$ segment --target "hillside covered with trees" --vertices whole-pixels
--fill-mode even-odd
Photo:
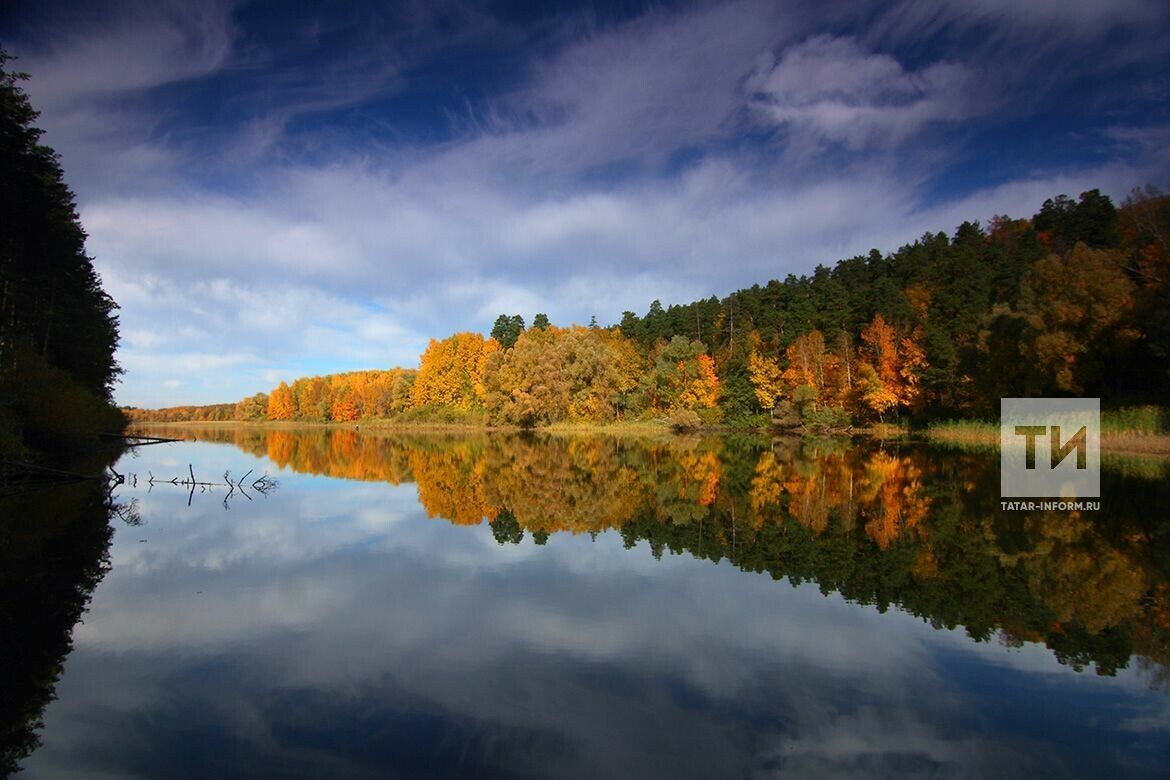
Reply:
[[[33,124],[38,116],[19,84],[24,75],[7,69],[10,58],[0,49],[0,307],[0,456],[18,457],[47,452],[76,451],[103,431],[121,430],[125,420],[111,401],[112,386],[121,371],[113,358],[118,339],[117,305],[105,292],[85,250],[85,236],[55,151],[40,143],[42,131]]]
[[[1100,396],[1106,406],[1163,400],[1170,392],[1170,197],[1148,188],[1134,191],[1119,208],[1098,190],[1047,200],[1031,219],[993,218],[987,226],[965,221],[953,234],[930,233],[888,255],[876,250],[797,276],[678,306],[653,302],[644,316],[626,311],[617,325],[556,327],[538,313],[529,328],[520,314],[501,314],[488,336],[463,332],[430,343],[415,370],[368,371],[300,379],[232,405],[127,411],[137,420],[263,420],[350,421],[371,418],[394,418],[536,426],[565,421],[606,422],[667,416],[689,422],[759,425],[773,423],[831,428],[899,417],[918,419],[993,417],[1002,396]]]

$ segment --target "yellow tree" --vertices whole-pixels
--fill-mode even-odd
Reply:
[[[566,369],[566,347],[570,331],[550,325],[546,328],[526,331],[519,336],[512,348],[494,353],[487,361],[483,381],[486,391],[484,399],[485,406],[493,419],[517,425],[533,425],[558,421],[568,417],[572,396],[571,382]]]
[[[268,419],[273,420],[287,420],[292,419],[296,411],[296,405],[291,390],[286,382],[282,382],[269,396],[268,403]]]
[[[781,378],[784,385],[794,400],[803,398],[811,402],[814,412],[831,399],[826,398],[826,388],[832,375],[836,370],[838,361],[835,355],[827,350],[823,333],[818,330],[813,330],[798,337],[786,350],[788,366],[784,371]]]
[[[720,385],[716,372],[713,358],[706,354],[700,354],[695,357],[692,365],[684,361],[678,364],[679,375],[683,378],[683,387],[677,402],[677,407],[686,409],[713,408],[717,405],[720,393]]]
[[[432,339],[420,359],[420,366],[410,393],[412,406],[440,405],[467,411],[482,404],[485,393],[483,378],[488,357],[500,349],[500,344],[493,339],[484,339],[480,333],[465,332],[455,334],[441,341]]]
[[[750,380],[753,386],[756,397],[761,407],[770,412],[774,412],[776,403],[784,392],[783,374],[776,359],[764,356],[755,351],[750,354],[748,367]]]

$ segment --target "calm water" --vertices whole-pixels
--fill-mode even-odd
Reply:
[[[1170,492],[1165,465],[1113,462],[1103,481],[1103,511],[1089,515],[1000,513],[996,458],[909,446],[823,445],[714,438],[635,440],[503,436],[393,436],[351,431],[208,428],[193,442],[140,448],[116,467],[129,481],[114,493],[121,509],[108,524],[92,488],[20,497],[4,503],[2,598],[5,660],[4,749],[31,748],[29,725],[51,689],[56,662],[65,658],[35,751],[21,762],[26,777],[427,776],[658,777],[968,775],[1162,776],[1170,764]],[[158,483],[176,477],[220,482],[249,472],[279,481],[268,495]]]

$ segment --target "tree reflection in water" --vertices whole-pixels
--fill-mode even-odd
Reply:
[[[88,604],[94,589],[108,570],[108,552],[113,532],[108,520],[117,506],[110,502],[104,486],[93,480],[0,498],[0,777],[17,771],[18,762],[32,753],[40,744],[39,734],[44,708],[52,698],[66,657],[72,648],[72,632]]]
[[[856,603],[902,608],[940,628],[963,627],[972,639],[1045,643],[1062,663],[1110,676],[1136,656],[1158,681],[1170,662],[1170,519],[1149,509],[1170,506],[1170,485],[1163,462],[1118,463],[1103,474],[1103,494],[1112,497],[1099,512],[1008,513],[1000,510],[998,459],[993,455],[949,452],[922,446],[723,437],[628,438],[605,436],[487,435],[405,435],[326,428],[207,427],[196,431],[199,440],[229,443],[296,471],[349,479],[415,484],[427,514],[464,526],[488,522],[500,544],[520,543],[527,535],[540,545],[556,533],[620,532],[628,548],[645,539],[655,555],[684,553],[797,583],[811,581]]]

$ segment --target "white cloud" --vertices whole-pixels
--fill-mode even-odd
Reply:
[[[221,0],[193,4],[181,2],[148,2],[116,3],[104,13],[77,20],[81,24],[67,25],[65,35],[55,35],[20,62],[31,73],[30,90],[44,110],[51,112],[61,106],[68,107],[79,101],[85,102],[204,76],[222,67],[230,59],[234,34],[230,20],[231,3]]]
[[[958,121],[979,109],[969,90],[973,78],[965,66],[940,61],[914,72],[907,71],[890,55],[867,52],[853,39],[821,35],[785,50],[778,64],[765,60],[747,84],[757,95],[756,108],[773,122],[826,141],[843,143],[855,150],[871,145],[886,146],[901,143],[932,123]]]

